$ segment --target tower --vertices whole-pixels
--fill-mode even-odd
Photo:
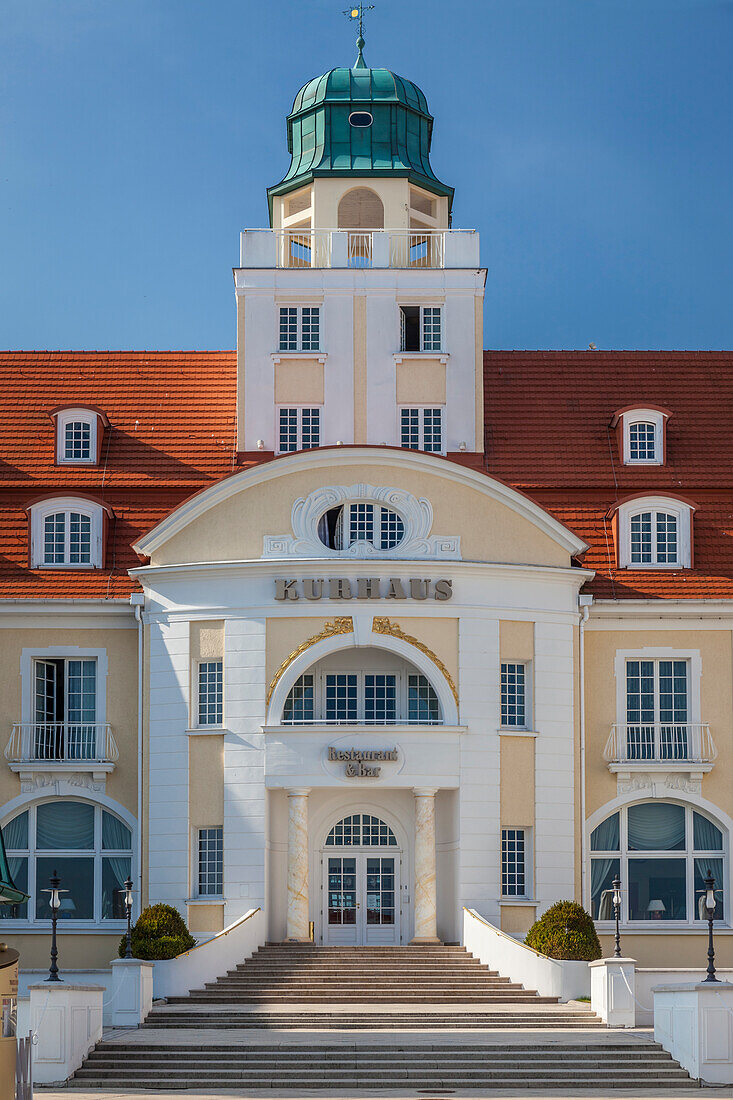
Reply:
[[[297,94],[286,124],[291,163],[282,181],[268,189],[270,228],[242,232],[240,268],[234,270],[238,312],[238,451],[279,454],[333,444],[389,445],[446,454],[482,451],[482,313],[485,271],[480,268],[478,234],[451,228],[453,188],[438,180],[429,162],[434,121],[420,87],[388,70],[368,68],[364,60],[362,38],[353,68],[336,68],[307,82]]]

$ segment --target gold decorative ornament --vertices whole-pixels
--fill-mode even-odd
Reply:
[[[327,638],[342,634],[353,633],[353,617],[338,617],[333,620],[326,622],[322,630],[304,641],[285,659],[274,675],[269,686],[266,700],[266,704],[269,706],[273,693],[279,681],[288,668],[298,656],[317,643]]]
[[[398,638],[415,647],[425,654],[441,671],[449,685],[457,706],[459,705],[457,688],[450,674],[445,665],[435,653],[426,645],[415,637],[404,632],[398,623],[392,622],[388,617],[374,617],[372,627],[373,633],[388,635]]]

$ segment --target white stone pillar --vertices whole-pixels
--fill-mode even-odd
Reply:
[[[435,834],[435,788],[414,788],[415,804],[415,877],[414,900],[415,930],[412,944],[425,944],[438,943],[436,916],[436,857]]]
[[[589,962],[591,993],[591,1008],[610,1028],[636,1026],[635,960],[627,957],[610,957]]]
[[[287,918],[287,941],[309,942],[309,857],[308,834],[308,796],[311,788],[296,788],[288,790],[288,893]]]

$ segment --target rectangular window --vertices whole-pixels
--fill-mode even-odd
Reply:
[[[526,866],[525,829],[506,828],[502,830],[502,895],[506,897],[521,897],[526,896]]]
[[[97,730],[96,723],[97,701],[97,664],[95,659],[58,659],[38,660],[34,662],[34,720],[32,754],[35,760],[77,760],[94,759],[97,754]]]
[[[392,723],[396,722],[397,704],[396,692],[397,690],[395,674],[365,674],[365,721],[371,724]]]
[[[360,541],[373,542],[374,536],[374,506],[370,504],[359,503],[350,505],[349,518],[350,527],[349,538],[349,544]]]
[[[433,724],[439,723],[441,719],[440,706],[438,698],[432,686],[426,677],[421,674],[408,674],[408,721],[412,723]]]
[[[421,450],[431,453],[441,453],[443,449],[442,440],[442,408],[401,408],[401,447],[405,449]]]
[[[313,449],[320,445],[320,407],[305,408],[297,407],[279,409],[279,432],[278,447],[279,453],[289,453],[301,450]]]
[[[55,564],[68,565],[91,565],[91,518],[87,515],[73,511],[53,513],[44,518],[44,546],[43,563],[47,565]],[[68,549],[67,546],[67,529],[68,531]]]
[[[401,306],[400,311],[401,335],[401,350],[411,352],[437,352],[442,350],[442,307]]]
[[[501,663],[501,726],[525,728],[526,722],[526,671],[524,663]]]
[[[358,718],[358,674],[333,673],[325,675],[325,722],[344,723],[355,723]]]
[[[223,660],[200,662],[198,668],[198,722],[199,726],[212,725],[220,726],[223,721]]]
[[[279,307],[279,350],[284,351],[320,351],[320,307]]]
[[[90,460],[91,456],[91,423],[84,421],[72,421],[66,423],[64,431],[64,459],[69,460]]]
[[[686,759],[688,754],[688,662],[684,660],[627,660],[626,665],[626,751],[628,760],[655,760]]]
[[[223,893],[223,827],[218,827],[200,829],[198,835],[198,896],[214,896],[221,897]]]

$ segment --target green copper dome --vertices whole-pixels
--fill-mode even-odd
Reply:
[[[290,167],[282,182],[268,189],[268,198],[272,212],[272,198],[299,188],[317,177],[356,176],[407,177],[417,185],[452,201],[453,189],[439,181],[432,171],[429,160],[433,123],[424,94],[415,83],[385,69],[370,69],[365,66],[360,52],[355,68],[337,68],[311,80],[298,92],[287,120],[288,148],[292,158]]]

